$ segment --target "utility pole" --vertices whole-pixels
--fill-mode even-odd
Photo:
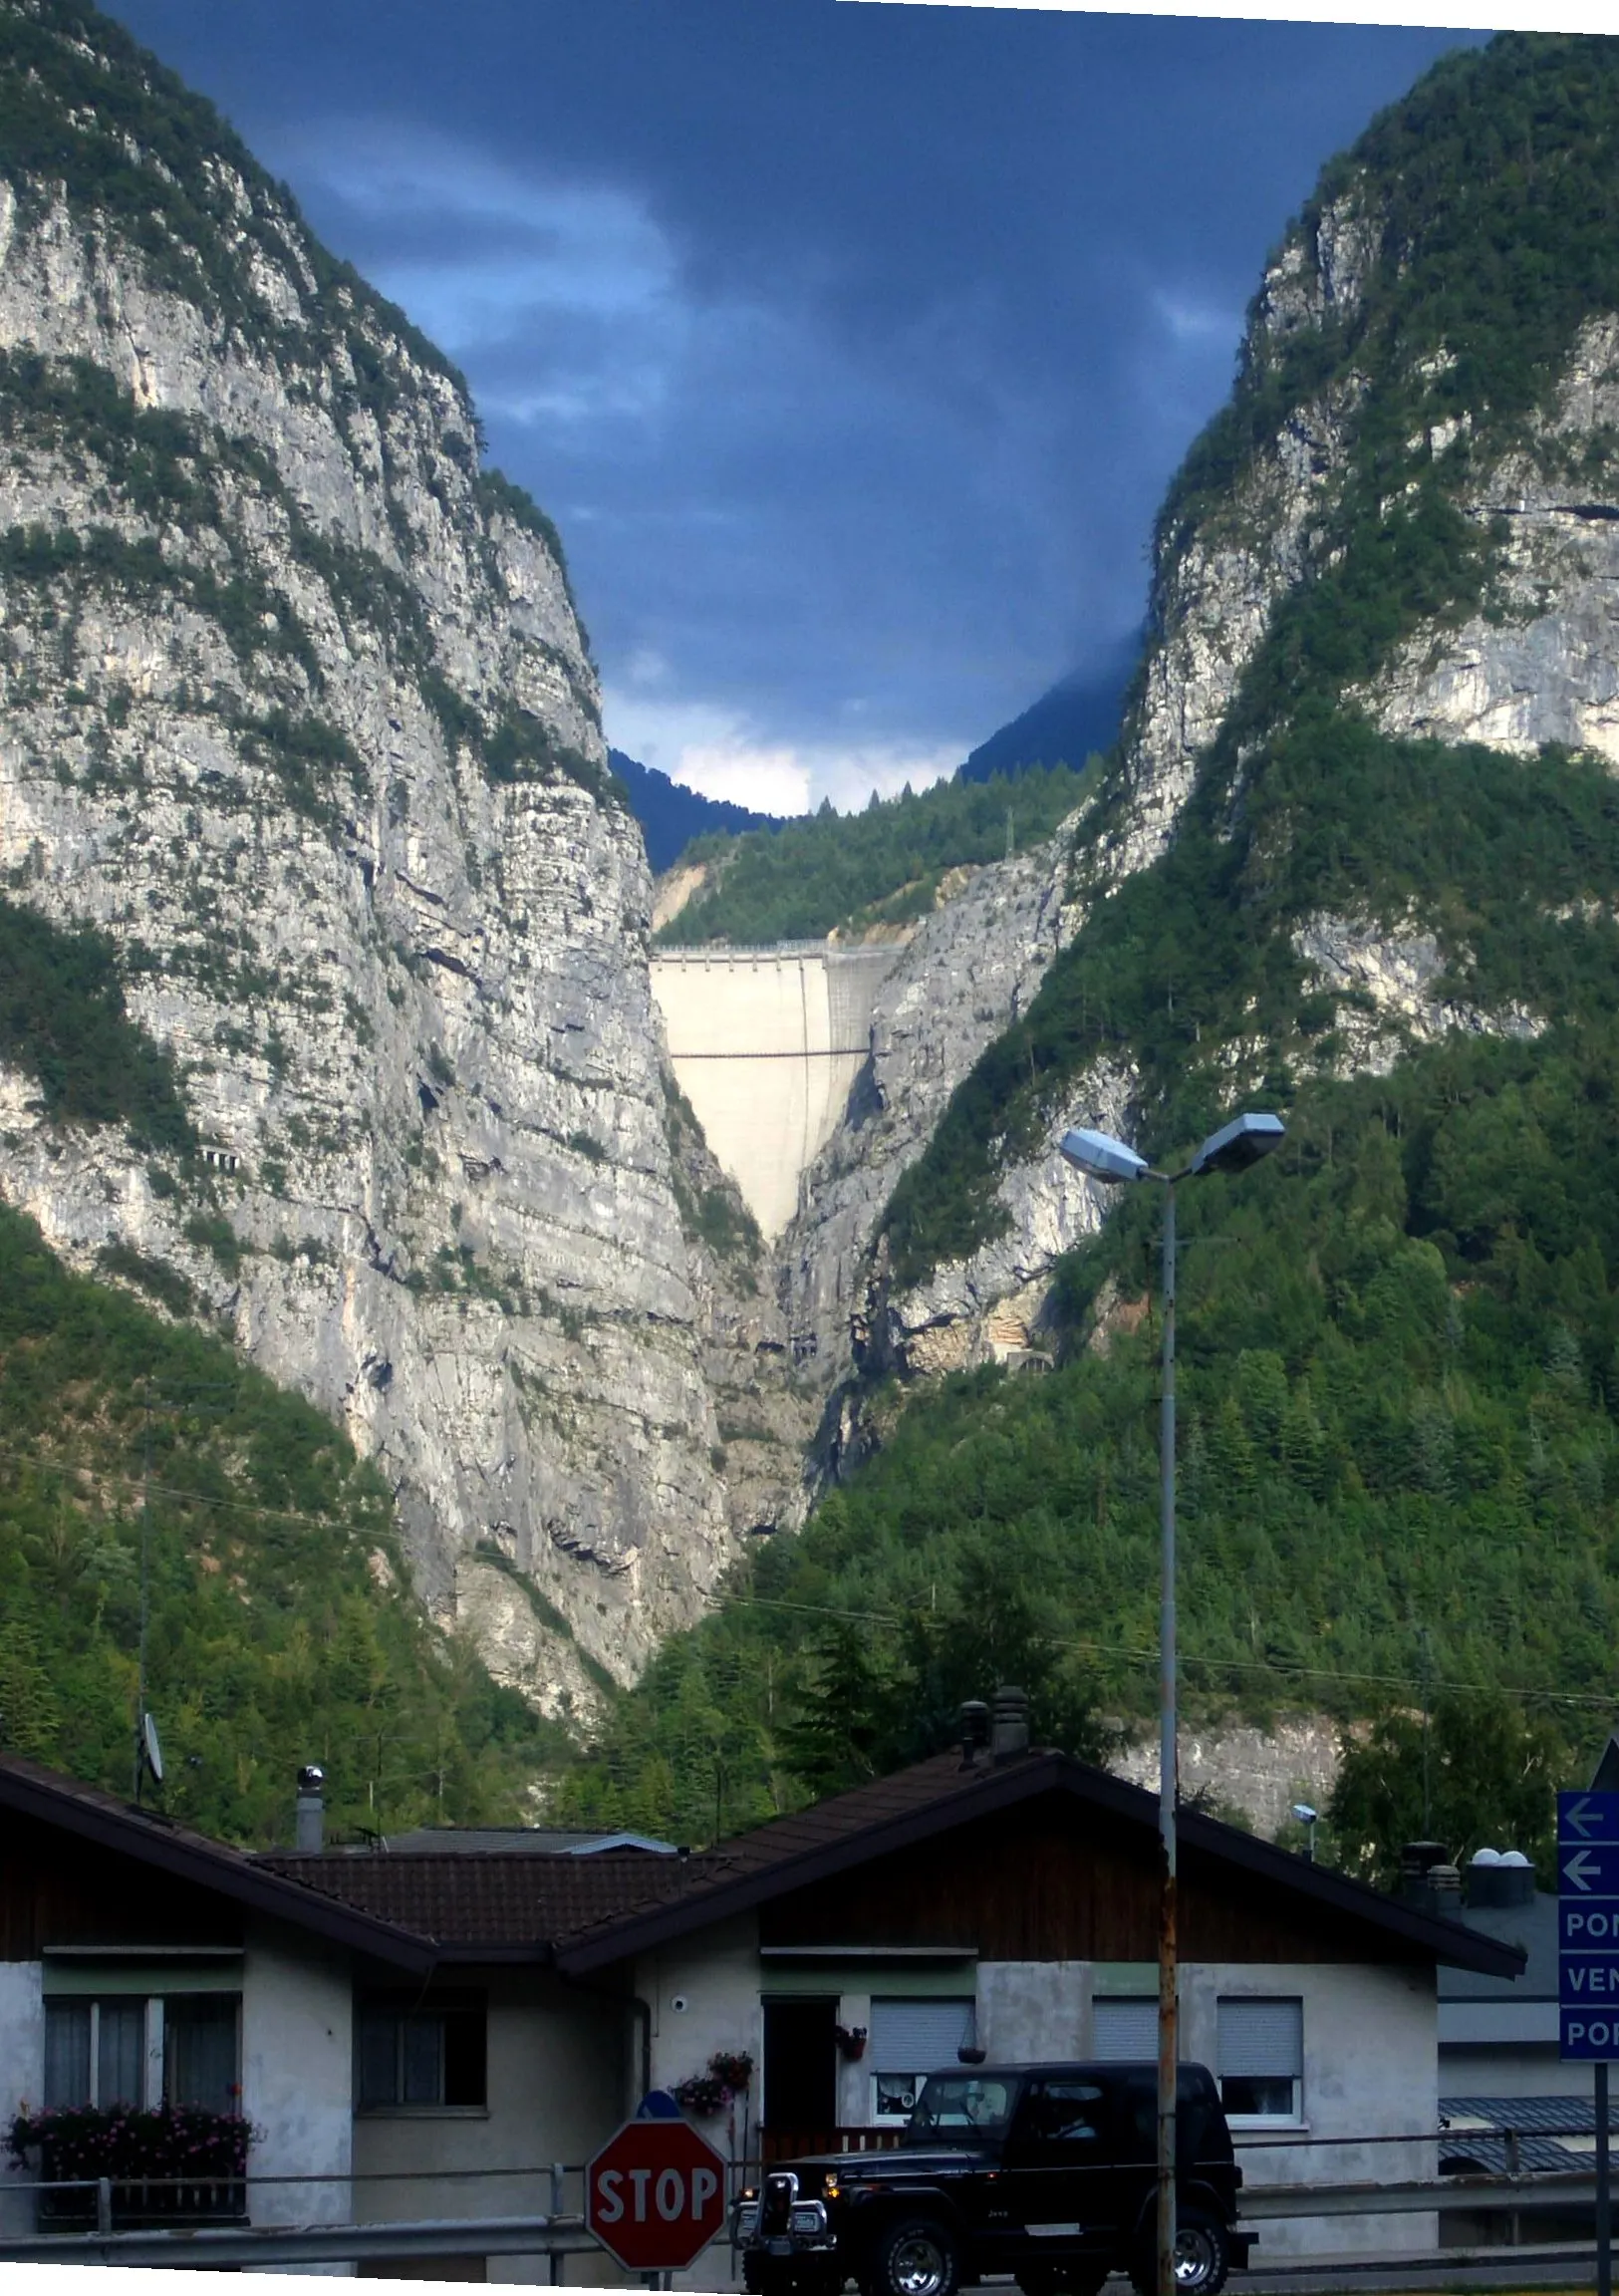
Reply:
[[[144,1720],[147,1708],[147,1643],[149,1608],[149,1486],[151,1406],[151,1382],[148,1374],[142,1385],[142,1442],[140,1574],[136,1711],[134,1729],[134,1799],[136,1807],[140,1806],[146,1759]]]

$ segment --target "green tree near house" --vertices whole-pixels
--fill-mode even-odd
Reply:
[[[1326,1810],[1328,1828],[1340,1862],[1349,1870],[1388,1889],[1397,1881],[1402,1845],[1424,1839],[1445,1844],[1457,1864],[1465,1864],[1480,1847],[1521,1851],[1535,1865],[1543,1885],[1550,1885],[1554,1871],[1555,1794],[1568,1781],[1567,1750],[1557,1729],[1497,1693],[1484,1690],[1437,1697],[1430,1716],[1403,1710],[1384,1714],[1346,1755]]]

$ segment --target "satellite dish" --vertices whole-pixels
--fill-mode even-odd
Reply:
[[[154,1718],[149,1711],[142,1714],[141,1723],[141,1742],[144,1759],[154,1782],[160,1785],[163,1779],[163,1767],[159,1739]]]

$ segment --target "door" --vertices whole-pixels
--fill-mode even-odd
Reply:
[[[1077,2078],[1041,2078],[1030,2082],[1019,2105],[1007,2149],[1004,2181],[1011,2247],[1007,2259],[1015,2267],[1041,2258],[1052,2264],[1080,2253],[1112,2254],[1119,2237],[1119,2177],[1116,2169],[1115,2101],[1101,2083]]]
[[[834,2032],[839,2004],[838,1996],[763,2000],[763,2126],[774,2138],[789,2132],[821,2145],[829,2141],[836,2125],[836,2052]]]

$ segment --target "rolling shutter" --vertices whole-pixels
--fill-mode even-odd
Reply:
[[[1298,2079],[1302,2073],[1302,2001],[1298,1998],[1221,1998],[1217,2005],[1217,2071],[1220,2077],[1245,2077]]]
[[[972,2044],[974,2033],[974,2001],[969,1997],[945,1999],[876,1999],[872,2001],[870,2046],[872,2070],[878,2074],[922,2074],[956,2066],[958,2048]]]
[[[1093,2002],[1093,2055],[1096,2060],[1110,2062],[1155,2061],[1158,2053],[1158,2002],[1156,1997],[1096,1997]]]

